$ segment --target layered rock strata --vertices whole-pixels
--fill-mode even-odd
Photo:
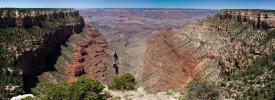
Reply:
[[[67,79],[68,82],[75,82],[78,77],[83,76],[91,77],[92,78],[100,81],[105,84],[111,82],[115,75],[115,69],[113,66],[114,62],[114,58],[113,58],[111,49],[109,48],[108,44],[104,38],[102,36],[92,29],[88,27],[87,26],[84,32],[85,32],[86,38],[79,40],[76,41],[76,45],[79,46],[75,48],[72,53],[72,60],[67,66],[67,70],[68,74]]]
[[[221,19],[228,19],[240,22],[246,22],[253,26],[254,28],[263,29],[275,28],[275,16],[274,11],[262,10],[222,10],[217,16]]]
[[[274,48],[275,43],[273,37],[272,28],[273,22],[268,24],[268,28],[256,27],[247,21],[239,20],[235,20],[228,18],[224,18],[224,12],[240,12],[241,14],[250,11],[242,10],[225,10],[216,15],[217,16],[208,17],[198,23],[191,25],[179,30],[167,30],[151,37],[147,42],[147,49],[145,53],[144,67],[142,76],[143,85],[153,92],[162,91],[166,91],[170,89],[182,90],[191,79],[204,79],[216,81],[221,80],[221,76],[228,75],[238,72],[239,69],[251,64],[259,56],[270,53]],[[271,12],[266,12],[270,15],[275,14]]]

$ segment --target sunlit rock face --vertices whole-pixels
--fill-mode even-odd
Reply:
[[[216,16],[219,16],[220,19],[228,19],[240,22],[246,22],[253,26],[255,28],[262,29],[266,29],[275,28],[275,16],[274,11],[262,10],[223,10]]]
[[[106,84],[111,82],[114,77],[116,74],[116,69],[112,66],[115,64],[113,55],[112,51],[109,46],[108,42],[99,34],[89,26],[87,26],[86,28],[85,26],[83,33],[75,35],[72,36],[66,43],[67,47],[63,47],[61,50],[62,54],[59,57],[55,66],[57,70],[56,72],[52,73],[44,73],[44,74],[40,76],[42,80],[46,80],[52,82],[64,81],[71,82],[75,82],[79,77],[84,76],[90,77],[90,78],[98,80],[101,82]],[[46,78],[49,76],[53,76],[53,80],[50,78]]]
[[[142,71],[142,82],[146,89],[153,92],[172,90],[182,90],[191,79],[204,79],[216,81],[216,82],[221,80],[220,76],[229,75],[250,64],[259,56],[270,53],[274,48],[274,40],[270,38],[270,34],[267,33],[273,29],[273,13],[267,11],[266,13],[260,11],[234,10],[224,10],[214,16],[208,17],[197,23],[188,26],[182,29],[166,30],[152,36],[147,40],[144,61],[144,67]],[[262,20],[253,24],[248,19],[244,21],[244,13],[248,13],[247,15],[250,19],[257,18],[257,15],[253,16],[253,13],[259,13]],[[262,18],[266,14],[271,18],[263,19]],[[268,20],[268,25],[264,22]]]

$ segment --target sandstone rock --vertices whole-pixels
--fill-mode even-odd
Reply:
[[[93,29],[87,26],[86,26],[83,33],[75,35],[68,41],[69,45],[74,45],[73,49],[70,55],[72,55],[71,57],[71,61],[69,61],[67,65],[65,64],[61,64],[57,66],[57,69],[61,69],[56,72],[57,73],[58,73],[62,76],[61,79],[62,80],[70,82],[74,82],[81,76],[86,76],[98,80],[103,83],[109,83],[114,78],[115,74],[115,68],[112,67],[114,59],[111,54],[111,50],[108,45],[100,34],[96,33]],[[82,38],[81,39],[81,35],[83,35],[86,37]],[[60,59],[60,62],[59,60],[56,62],[62,63]],[[67,71],[62,71],[64,69]],[[58,76],[55,77],[58,78]]]

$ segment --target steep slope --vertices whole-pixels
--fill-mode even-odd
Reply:
[[[255,59],[265,54],[270,54],[274,48],[273,31],[274,14],[272,11],[250,10],[224,10],[215,16],[207,18],[198,23],[191,25],[180,30],[167,30],[151,37],[147,42],[147,48],[145,56],[145,66],[143,70],[143,78],[144,86],[149,88],[149,90],[154,92],[159,91],[165,91],[171,89],[182,90],[191,79],[199,79],[210,80],[218,82],[223,79],[223,76],[227,76],[237,72],[241,69],[246,67],[255,61]],[[238,14],[247,14],[248,18]],[[224,17],[229,15],[232,17]],[[258,15],[255,18],[254,14]],[[255,19],[254,23],[251,21]],[[266,15],[269,16],[265,18]]]
[[[86,75],[87,76],[91,77],[100,81],[103,83],[109,83],[114,77],[116,73],[115,73],[117,69],[115,68],[114,67],[115,62],[114,61],[115,58],[113,57],[111,49],[110,49],[108,44],[100,34],[96,33],[96,31],[92,30],[93,29],[87,27],[84,32],[85,32],[87,36],[83,39],[77,42],[80,47],[80,51],[79,49],[74,50],[73,53],[73,59],[77,58],[77,62],[76,65],[79,64],[84,68],[83,70]],[[70,79],[74,77],[71,77],[69,74],[68,81],[70,82],[74,81],[74,79]],[[70,68],[74,66],[74,62],[72,62],[71,65],[67,66]],[[68,73],[71,74],[70,69],[69,69]],[[80,76],[82,75],[78,75],[76,76]],[[74,57],[77,56],[79,57]]]
[[[18,94],[29,93],[31,88],[35,87],[37,83],[42,82],[51,83],[64,82],[74,82],[81,76],[87,76],[98,80],[103,83],[109,83],[114,77],[119,70],[116,65],[112,50],[110,48],[106,40],[95,30],[90,27],[92,26],[85,25],[83,18],[79,15],[78,11],[71,9],[1,9],[0,12],[1,17],[0,32],[0,62],[1,66],[0,75],[1,82],[0,83],[0,99],[7,99]]]
[[[23,93],[22,88],[26,88],[33,84],[28,84],[36,81],[32,79],[37,75],[45,71],[54,69],[52,68],[56,58],[59,54],[58,49],[71,35],[76,34],[81,32],[84,26],[83,18],[79,16],[78,12],[72,9],[0,9],[1,22],[0,27],[0,48],[1,46],[0,55],[0,64],[1,68],[0,75],[0,80],[2,80],[0,83],[0,99],[6,99],[14,95]],[[24,79],[24,85],[22,84]]]
[[[112,56],[112,51],[109,47],[109,44],[104,39],[97,31],[93,30],[90,26],[86,26],[81,34],[76,34],[70,37],[68,41],[66,42],[66,46],[62,46],[61,52],[61,56],[58,57],[57,62],[55,65],[56,71],[48,72],[43,74],[39,76],[39,80],[42,82],[51,82],[53,83],[65,81],[70,82],[74,82],[79,78],[77,77],[86,76],[98,80],[103,83],[109,83],[113,79],[116,74],[116,68],[114,68],[114,63],[115,65],[113,54]]]
[[[167,30],[157,35],[150,38],[147,42],[147,49],[145,52],[145,58],[146,60],[144,61],[145,65],[143,76],[143,80],[146,86],[149,86],[150,89],[154,91],[162,91],[170,89],[178,89],[176,90],[182,89],[183,85],[181,84],[186,84],[191,78],[195,74],[194,70],[196,67],[194,63],[198,57],[195,53],[187,48],[185,48],[181,49],[176,40],[171,34],[172,30]]]

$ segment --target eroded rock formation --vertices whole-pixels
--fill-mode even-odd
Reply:
[[[151,37],[147,42],[147,49],[145,55],[143,74],[142,81],[144,86],[149,90],[153,92],[162,91],[166,91],[172,89],[179,90],[183,89],[190,80],[195,79],[202,79],[200,78],[216,81],[221,80],[220,76],[229,75],[238,71],[238,69],[249,65],[259,56],[265,54],[269,54],[274,48],[274,40],[271,34],[272,30],[273,21],[267,26],[270,28],[263,29],[261,24],[259,28],[252,25],[247,21],[240,21],[228,18],[224,18],[227,12],[239,12],[243,14],[247,12],[253,12],[255,11],[237,10],[225,10],[215,16],[209,17],[197,23],[193,24],[179,30],[167,30]],[[269,15],[274,13],[266,11]],[[252,15],[251,18],[255,18]],[[243,17],[240,18],[243,20]]]
[[[193,51],[188,48],[182,48],[179,44],[180,41],[176,40],[171,30],[167,30],[159,34],[148,39],[147,44],[147,49],[145,53],[146,60],[144,62],[146,67],[145,67],[142,76],[143,74],[143,80],[145,85],[149,87],[152,91],[162,91],[170,89],[181,90],[187,82],[192,79],[193,76],[198,76],[199,73],[195,72],[197,67],[196,62],[198,58],[197,54]]]
[[[43,73],[43,74],[39,76],[39,80],[43,82],[49,82],[53,83],[65,81],[70,82],[75,82],[79,77],[84,76],[90,77],[90,78],[98,80],[103,83],[109,83],[114,78],[116,74],[116,69],[112,66],[115,62],[112,54],[112,50],[109,47],[109,45],[103,37],[96,30],[92,30],[90,26],[86,26],[81,34],[76,34],[70,37],[68,41],[66,42],[66,46],[62,46],[61,50],[61,54],[58,58],[56,63],[55,66],[56,71]]]
[[[112,52],[107,43],[102,36],[95,31],[88,27],[87,26],[83,34],[86,35],[86,38],[79,40],[76,41],[76,43],[77,47],[73,49],[72,56],[72,61],[67,65],[67,69],[68,73],[67,80],[68,82],[72,82],[76,81],[77,78],[81,76],[87,76],[100,81],[104,83],[109,83],[114,78],[115,74],[115,70],[112,66],[114,62],[112,55]]]

